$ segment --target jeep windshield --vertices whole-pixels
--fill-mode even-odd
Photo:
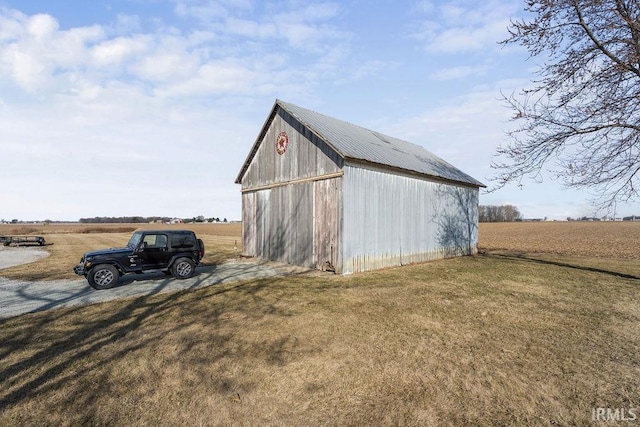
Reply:
[[[135,249],[138,245],[139,244],[142,237],[142,232],[135,232],[131,237],[128,243],[127,242],[127,247],[131,249]]]

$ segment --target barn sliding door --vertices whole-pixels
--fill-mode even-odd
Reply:
[[[314,226],[314,241],[313,255],[315,262],[315,268],[321,270],[327,270],[340,271],[341,265],[339,254],[339,242],[338,238],[339,234],[340,218],[339,212],[341,188],[341,178],[336,178],[332,179],[320,180],[314,183],[314,216],[313,220]]]

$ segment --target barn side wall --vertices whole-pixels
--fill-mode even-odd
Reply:
[[[418,177],[400,175],[381,169],[375,170],[355,164],[346,164],[344,168],[343,273],[351,273],[407,264],[477,252],[478,208],[478,188],[459,186],[422,179]]]

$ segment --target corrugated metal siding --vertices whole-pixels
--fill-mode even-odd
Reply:
[[[346,164],[344,169],[343,234],[343,273],[349,273],[407,264],[475,252],[477,247],[477,218],[478,188],[455,186]]]

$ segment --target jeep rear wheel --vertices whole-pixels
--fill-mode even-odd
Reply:
[[[111,288],[117,284],[119,279],[119,273],[115,267],[107,264],[95,266],[89,273],[87,279],[90,285],[94,288],[98,290],[108,289]]]
[[[195,270],[195,265],[193,261],[187,258],[180,258],[175,261],[171,268],[171,271],[174,277],[178,279],[184,279],[188,278],[192,276]]]

